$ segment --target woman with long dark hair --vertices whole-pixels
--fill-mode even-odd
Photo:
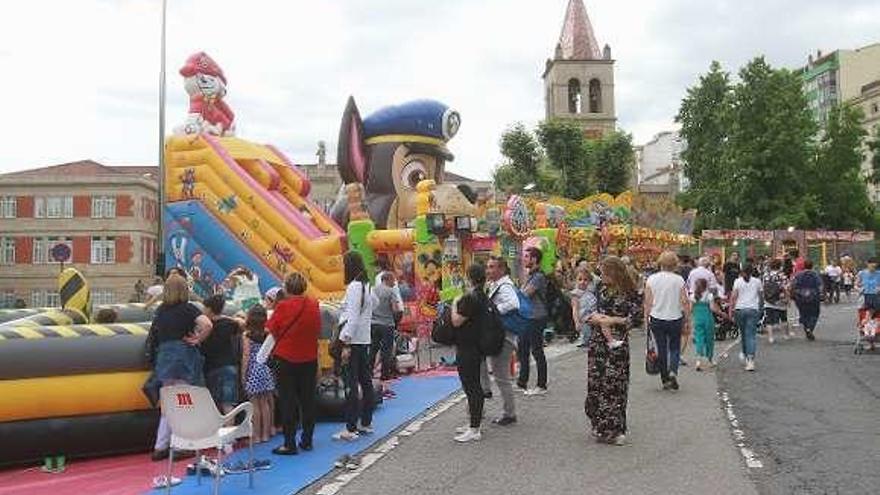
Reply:
[[[761,280],[753,276],[753,266],[748,263],[741,268],[740,277],[733,283],[729,312],[735,312],[735,321],[740,330],[742,348],[741,357],[745,362],[745,371],[755,371],[755,360],[757,341],[757,327],[760,316],[760,309],[763,296],[763,289]]]
[[[333,436],[334,439],[350,441],[355,440],[362,434],[372,433],[372,415],[375,404],[375,393],[372,383],[372,374],[369,363],[369,349],[371,342],[371,325],[373,304],[368,276],[363,259],[359,253],[350,250],[343,257],[344,273],[346,288],[340,319],[339,338],[344,346],[341,354],[343,365],[343,376],[346,392],[346,428]]]
[[[470,425],[458,429],[455,441],[463,443],[481,440],[481,423],[485,398],[480,380],[481,364],[485,358],[479,350],[480,329],[488,323],[488,297],[485,291],[486,271],[483,265],[476,264],[469,267],[468,272],[469,289],[466,294],[456,301],[452,306],[451,321],[455,331],[456,360],[460,381],[467,397]]]
[[[626,412],[628,399],[629,371],[629,331],[642,308],[635,281],[629,275],[625,264],[618,257],[610,256],[600,262],[601,281],[597,287],[597,310],[588,321],[593,327],[588,346],[588,388],[585,403],[585,412],[591,423],[593,436],[600,442],[615,445],[624,445],[627,428]],[[598,323],[610,327],[614,339],[623,343],[611,348]]]

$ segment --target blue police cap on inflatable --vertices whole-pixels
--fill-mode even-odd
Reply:
[[[426,99],[413,101],[398,105],[383,108],[371,114],[363,120],[364,135],[366,144],[376,144],[384,142],[394,142],[421,143],[436,146],[445,150],[445,143],[457,133],[461,123],[461,119],[459,113],[441,102]]]

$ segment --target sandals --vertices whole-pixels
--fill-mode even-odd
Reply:
[[[153,478],[152,483],[152,488],[157,489],[171,487],[181,484],[182,480],[179,478],[173,477],[168,477],[164,475],[160,475]]]
[[[337,468],[344,468],[350,470],[355,470],[360,467],[359,463],[353,456],[346,454],[337,459],[333,465]]]

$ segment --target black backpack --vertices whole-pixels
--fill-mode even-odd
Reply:
[[[480,328],[480,332],[478,346],[480,353],[486,356],[497,356],[502,350],[506,334],[500,315],[494,303],[487,298],[481,298],[486,305],[487,311],[484,319]]]
[[[772,274],[766,278],[763,288],[764,296],[765,301],[769,303],[774,304],[780,301],[782,297],[783,288],[779,282],[778,277],[774,274]]]

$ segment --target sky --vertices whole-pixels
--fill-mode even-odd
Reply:
[[[497,146],[504,129],[518,121],[532,127],[544,117],[542,71],[557,42],[568,0],[250,0],[168,0],[166,132],[185,120],[187,100],[178,71],[189,54],[204,50],[221,65],[228,81],[227,102],[235,112],[238,136],[277,146],[297,163],[314,163],[318,140],[327,142],[328,161],[334,161],[339,122],[348,95],[353,95],[363,116],[384,106],[419,98],[436,98],[461,112],[462,130],[448,145],[457,157],[448,170],[483,180],[502,159]],[[33,0],[6,4],[0,20],[0,173],[87,159],[110,165],[154,165],[159,162],[158,105],[161,0]],[[584,0],[599,44],[610,44],[616,63],[615,85],[618,125],[642,144],[659,132],[672,129],[681,97],[715,59],[733,72],[754,56],[765,55],[773,66],[800,67],[811,52],[857,47],[880,41],[880,3],[875,0],[661,0]]]

